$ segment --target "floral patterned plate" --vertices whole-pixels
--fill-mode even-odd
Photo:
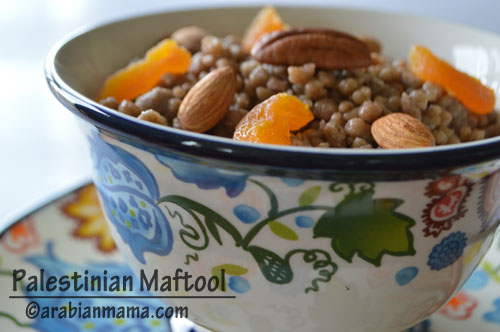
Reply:
[[[105,269],[112,275],[128,275],[132,273],[117,250],[109,232],[98,202],[96,192],[92,184],[87,184],[50,202],[11,224],[0,236],[0,286],[4,297],[0,303],[0,331],[94,331],[115,330],[193,332],[203,332],[207,330],[195,326],[186,319],[105,319],[65,318],[57,319],[27,318],[26,309],[30,300],[21,298],[11,299],[7,297],[13,294],[13,283],[11,275],[13,269],[26,269],[26,275],[35,275],[43,268],[47,274],[66,275],[75,271],[86,271],[99,275]],[[429,331],[439,332],[500,331],[500,237],[498,235],[489,252],[463,289],[443,308],[424,322],[408,330],[412,332]],[[125,306],[130,305],[153,308],[154,309],[164,305],[160,300],[152,299],[124,298],[120,300],[120,305]],[[82,306],[117,306],[116,300],[103,298],[81,299]],[[36,300],[42,306],[64,307],[68,305],[68,299],[49,298]],[[14,295],[30,296],[34,294],[26,287],[21,287]],[[81,295],[66,291],[58,295],[70,296]],[[135,290],[125,295],[145,295]],[[86,292],[85,295],[99,296],[99,293]],[[72,299],[76,303],[80,299]]]

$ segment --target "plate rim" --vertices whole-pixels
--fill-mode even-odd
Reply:
[[[53,193],[45,195],[40,199],[38,199],[15,211],[10,213],[5,217],[0,220],[0,238],[5,235],[10,228],[20,221],[36,213],[60,199],[94,182],[90,179],[86,179],[76,182],[76,184],[67,185],[62,189],[58,190]]]

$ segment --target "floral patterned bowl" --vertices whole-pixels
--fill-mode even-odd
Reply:
[[[150,276],[156,268],[160,277],[174,274],[178,268],[195,276],[221,276],[225,270],[225,292],[158,292],[164,296],[227,296],[231,298],[174,299],[175,303],[189,306],[191,320],[219,331],[302,331],[401,331],[421,321],[445,304],[465,282],[489,247],[500,219],[500,138],[453,146],[401,151],[375,151],[299,148],[250,144],[143,123],[104,107],[91,100],[106,75],[127,62],[165,34],[189,23],[195,23],[217,34],[230,32],[240,33],[258,8],[218,8],[163,13],[116,22],[74,34],[54,48],[47,60],[46,75],[51,89],[58,99],[78,117],[89,143],[94,165],[94,180],[115,240],[137,274],[142,269]],[[326,8],[294,8],[278,8],[290,24],[329,26],[359,34],[368,31],[387,45],[385,53],[403,58],[413,42],[424,43],[463,69],[498,88],[500,52],[500,37],[454,24],[397,15]],[[428,31],[441,31],[440,35]]]

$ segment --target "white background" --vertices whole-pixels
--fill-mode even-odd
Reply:
[[[55,100],[46,85],[43,73],[44,59],[52,45],[67,34],[82,25],[110,20],[139,13],[159,11],[176,8],[226,4],[242,4],[242,1],[202,1],[180,0],[176,1],[88,0],[0,0],[0,218],[0,230],[15,215],[60,192],[90,178],[90,162],[86,145],[71,114]],[[461,1],[457,0],[421,0],[417,1],[393,0],[380,1],[358,0],[340,0],[328,1],[311,0],[300,2],[308,3],[409,13],[417,15],[442,18],[483,28],[500,34],[500,1],[490,0]],[[297,1],[270,1],[248,1],[244,3],[272,4],[301,3]]]

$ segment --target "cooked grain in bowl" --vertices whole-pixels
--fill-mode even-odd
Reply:
[[[348,36],[338,32],[331,32],[324,29],[301,29],[307,33],[339,34],[363,44],[370,57],[370,64],[333,69],[327,68],[313,57],[298,64],[283,63],[279,64],[265,63],[279,61],[274,58],[269,61],[258,61],[254,53],[257,44],[266,38],[266,34],[254,40],[252,53],[249,52],[248,34],[255,30],[255,21],[243,38],[231,34],[223,37],[214,36],[200,28],[194,27],[183,28],[173,33],[172,37],[178,45],[186,47],[192,54],[188,68],[184,73],[165,73],[152,89],[133,98],[118,100],[112,95],[100,100],[101,104],[146,121],[178,128],[191,130],[179,116],[179,109],[192,89],[209,74],[226,67],[233,68],[235,85],[228,104],[212,110],[219,118],[207,127],[202,125],[198,131],[217,136],[236,138],[235,129],[245,116],[260,103],[279,93],[295,96],[309,109],[314,117],[298,130],[285,130],[289,137],[283,143],[271,141],[247,140],[256,142],[286,144],[327,148],[359,148],[368,149],[385,147],[371,129],[376,120],[393,113],[408,114],[425,125],[424,129],[432,139],[426,146],[452,144],[479,140],[500,135],[500,118],[495,110],[477,112],[469,109],[445,87],[429,80],[422,80],[411,69],[406,60],[392,59],[381,54],[382,47],[374,38]],[[203,116],[191,116],[192,121],[202,121]],[[416,147],[421,145],[405,145],[406,141],[398,147]],[[386,140],[388,135],[394,135],[391,130],[382,139]],[[219,102],[226,96],[222,95],[217,98]],[[215,86],[216,78],[213,83],[204,85]],[[268,38],[273,32],[266,33]]]

